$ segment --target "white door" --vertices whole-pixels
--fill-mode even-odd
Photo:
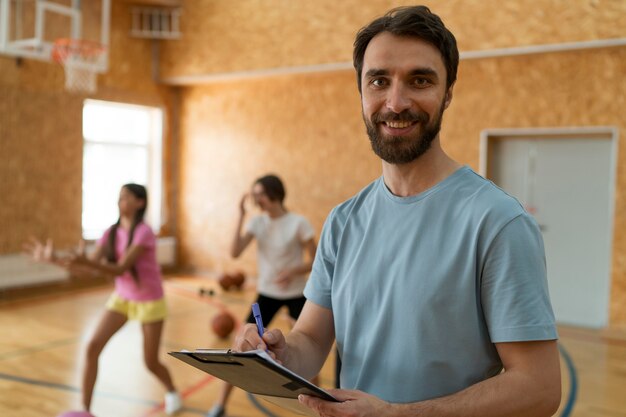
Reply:
[[[536,219],[542,231],[546,249],[550,293],[557,322],[564,324],[598,328],[608,325],[610,281],[612,193],[613,187],[611,137],[591,138],[578,137],[568,138],[549,138],[545,136],[534,138],[527,136],[492,138],[489,142],[487,167],[490,179],[519,200]]]

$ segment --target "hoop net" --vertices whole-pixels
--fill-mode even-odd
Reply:
[[[90,41],[75,39],[59,39],[54,42],[52,50],[52,59],[63,66],[65,74],[65,89],[70,92],[87,93],[95,93],[97,88],[97,71],[106,48],[99,43]]]

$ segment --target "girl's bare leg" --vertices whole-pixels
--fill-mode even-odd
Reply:
[[[144,359],[146,367],[159,379],[169,392],[175,391],[170,374],[167,368],[160,362],[158,357],[162,331],[164,322],[162,321],[156,321],[158,322],[144,323],[142,325],[144,340],[143,351],[144,349]]]
[[[85,410],[89,411],[91,404],[93,391],[97,377],[98,369],[98,359],[104,347],[110,339],[125,323],[127,319],[124,315],[110,310],[105,310],[101,317],[98,325],[87,346],[85,354],[85,360],[82,378],[82,400]]]

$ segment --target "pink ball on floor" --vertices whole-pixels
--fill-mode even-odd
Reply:
[[[94,417],[92,414],[86,411],[67,411],[58,415],[57,417]]]

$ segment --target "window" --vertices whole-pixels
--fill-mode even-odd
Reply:
[[[83,239],[98,239],[109,226],[117,220],[119,216],[117,202],[121,186],[127,183],[136,183],[144,185],[148,188],[148,210],[146,214],[146,221],[157,232],[161,225],[162,163],[161,153],[163,114],[159,108],[93,100],[85,100],[83,110],[83,135],[84,139],[82,192],[83,192],[82,227]]]

